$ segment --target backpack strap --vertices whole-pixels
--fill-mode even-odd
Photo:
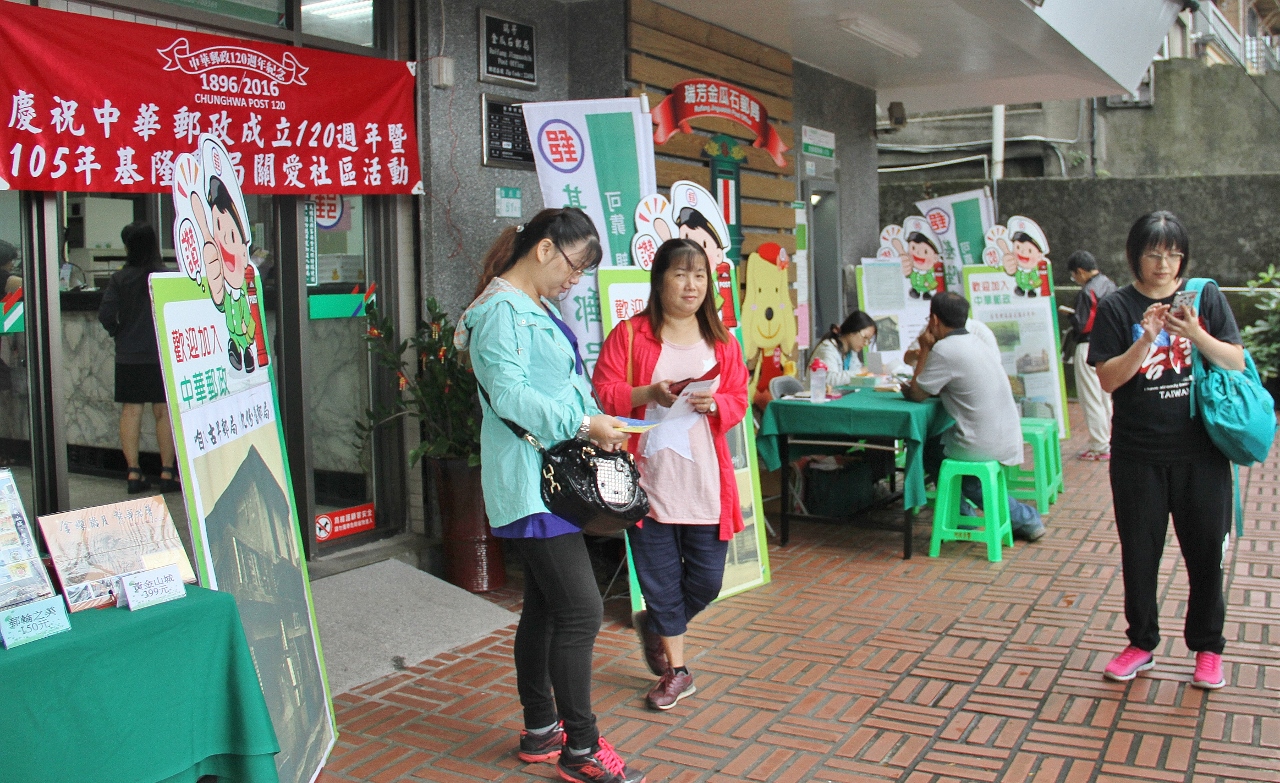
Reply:
[[[1090,313],[1082,331],[1083,334],[1091,334],[1096,318],[1097,313],[1098,299],[1096,291],[1091,289],[1088,292],[1090,299]]]
[[[1197,392],[1197,387],[1205,375],[1204,360],[1193,342],[1191,349],[1191,360],[1193,375],[1190,391],[1190,414],[1193,419],[1198,415]],[[1201,308],[1204,287],[1209,283],[1217,284],[1212,278],[1190,278],[1186,283],[1184,290],[1196,292],[1200,294],[1196,301],[1197,316],[1201,310]]]

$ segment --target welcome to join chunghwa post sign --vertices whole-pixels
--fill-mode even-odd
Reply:
[[[5,55],[0,73],[0,135],[0,189],[95,192],[168,192],[177,155],[191,150],[202,133],[216,136],[229,152],[245,194],[385,194],[422,192],[414,107],[415,64],[242,40],[3,2],[0,6],[0,49]]]

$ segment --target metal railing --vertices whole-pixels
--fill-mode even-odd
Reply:
[[[1213,43],[1237,64],[1254,73],[1263,73],[1280,70],[1280,54],[1269,36],[1242,36],[1231,24],[1215,4],[1204,2],[1193,16],[1192,40],[1204,46]]]

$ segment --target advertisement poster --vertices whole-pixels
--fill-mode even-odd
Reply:
[[[962,268],[967,265],[983,264],[982,254],[985,247],[985,232],[995,224],[994,202],[988,189],[984,188],[917,202],[915,204],[940,242],[940,250],[946,270],[946,287],[953,292],[962,293]]]
[[[8,468],[0,470],[0,610],[54,596],[54,589],[39,554],[39,550],[11,472]]]
[[[577,207],[585,211],[598,229],[604,253],[603,266],[630,266],[634,226],[632,217],[643,195],[657,191],[650,118],[638,97],[600,100],[530,103],[522,106],[533,149],[545,208]],[[561,314],[577,337],[589,372],[593,369],[603,338],[597,275],[589,272],[560,302]]]
[[[178,156],[191,148],[200,134],[213,134],[229,151],[236,178],[246,193],[310,194],[315,193],[405,194],[422,192],[415,117],[415,63],[271,44],[5,2],[0,8],[0,51],[5,51],[5,66],[0,71],[0,93],[11,99],[7,125],[0,125],[0,189],[91,192],[168,192]],[[103,42],[129,42],[104,56]]]
[[[966,267],[964,271],[965,294],[972,307],[971,315],[992,329],[1000,349],[1002,361],[1023,418],[1055,418],[1062,438],[1068,437],[1065,384],[1060,357],[1060,342],[1048,244],[1043,232],[1035,222],[1025,217],[1016,216],[1009,219],[1007,226],[994,226],[986,232],[985,265]]]
[[[306,783],[315,779],[333,746],[336,734],[285,450],[274,374],[251,254],[252,238],[244,233],[244,200],[233,178],[224,179],[229,154],[215,139],[204,137],[196,151],[176,160],[174,237],[181,272],[152,274],[150,286],[161,359],[200,584],[234,595],[281,750],[275,759],[282,783]]]

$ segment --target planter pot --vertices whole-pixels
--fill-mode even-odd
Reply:
[[[501,588],[505,583],[505,571],[500,540],[491,533],[484,507],[480,467],[468,465],[466,459],[429,460],[437,493],[442,525],[442,541],[446,580],[470,592],[485,592]]]

